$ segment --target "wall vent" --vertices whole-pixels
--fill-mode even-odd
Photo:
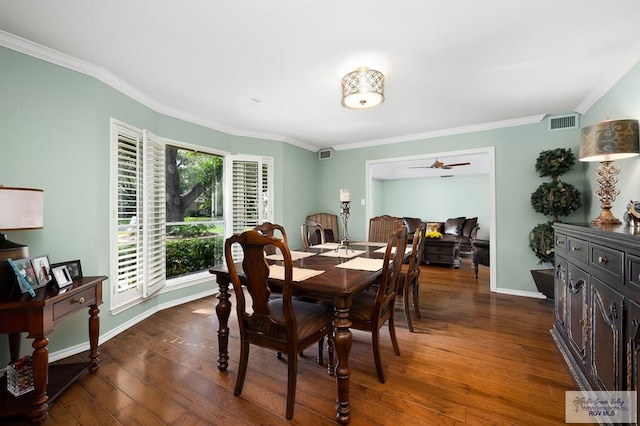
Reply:
[[[318,159],[320,160],[324,160],[331,159],[332,157],[332,150],[330,149],[322,149],[318,151]]]
[[[579,114],[570,114],[568,115],[550,117],[548,121],[549,123],[549,131],[553,131],[578,128],[579,124]]]

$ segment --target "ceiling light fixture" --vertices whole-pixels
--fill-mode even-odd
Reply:
[[[342,78],[342,105],[347,108],[352,109],[366,109],[374,107],[378,105],[384,101],[384,76],[381,72],[363,67],[349,73]]]

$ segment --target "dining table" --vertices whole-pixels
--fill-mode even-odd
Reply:
[[[349,423],[351,410],[349,397],[350,377],[349,359],[353,338],[350,328],[349,310],[354,296],[363,291],[378,280],[382,272],[386,244],[377,242],[355,242],[344,245],[337,243],[327,243],[291,251],[293,266],[293,294],[300,296],[331,301],[335,311],[334,330],[334,347],[337,363],[334,369],[337,390],[336,407],[336,421],[341,424]],[[229,290],[230,279],[227,266],[215,266],[209,270],[216,278],[219,289],[216,312],[219,322],[218,336],[219,350],[217,361],[218,369],[224,372],[228,366],[228,343],[229,333],[228,320],[230,316],[231,306]],[[278,253],[265,256],[270,265],[269,281],[275,289],[282,286],[283,272],[282,263],[282,255]],[[236,265],[239,276],[243,278],[242,265],[240,261]]]

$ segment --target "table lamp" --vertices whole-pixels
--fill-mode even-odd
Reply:
[[[622,223],[611,212],[612,205],[620,191],[614,186],[617,182],[617,176],[620,171],[619,166],[610,164],[614,161],[639,155],[640,149],[638,120],[610,120],[591,126],[583,128],[581,132],[581,141],[579,155],[579,160],[585,162],[601,162],[600,166],[596,169],[597,181],[600,187],[593,193],[598,196],[601,203],[601,212],[599,216],[591,221],[594,225],[617,225]]]
[[[17,259],[29,257],[28,246],[9,241],[3,231],[38,229],[43,228],[43,190],[26,188],[15,188],[0,186],[0,289],[12,284],[13,272],[6,261],[8,258]]]

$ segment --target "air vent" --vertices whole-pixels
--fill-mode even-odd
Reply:
[[[572,114],[568,115],[551,117],[549,119],[549,131],[554,131],[561,130],[578,128],[579,125],[578,120],[578,114]]]
[[[318,151],[318,159],[320,160],[324,160],[331,159],[332,157],[332,150],[330,149],[323,149]]]

